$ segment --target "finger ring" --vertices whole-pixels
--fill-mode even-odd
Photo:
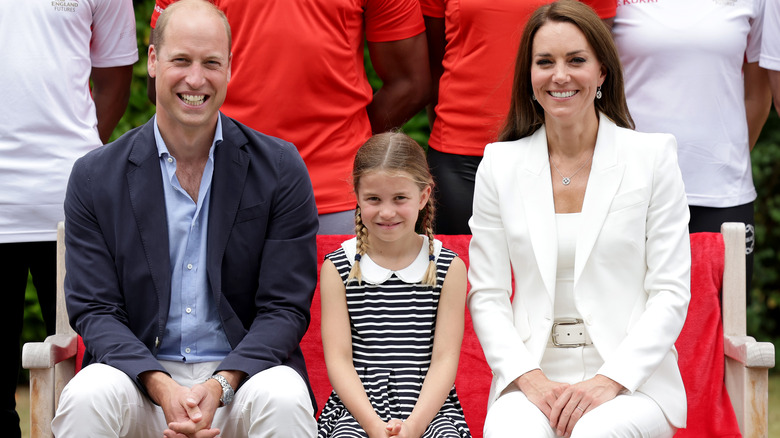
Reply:
[[[575,408],[583,412],[584,414],[585,410],[585,408],[584,410],[581,406],[578,406]]]

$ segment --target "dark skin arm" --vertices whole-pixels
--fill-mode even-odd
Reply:
[[[428,64],[427,46],[425,32],[416,36],[402,40],[387,42],[368,42],[369,52],[374,69],[383,82],[382,86],[374,95],[372,102],[368,105],[367,110],[373,133],[379,133],[399,127],[424,107],[428,101],[431,89],[431,81]]]
[[[436,117],[435,108],[438,102],[439,86],[440,79],[444,71],[443,62],[445,51],[446,42],[445,35],[445,22],[444,18],[424,16],[428,48],[428,55],[430,67],[431,81],[431,97],[426,109],[430,126],[433,127]]]
[[[774,100],[774,105],[776,112],[780,113],[780,71],[768,70],[768,74],[772,92]]]
[[[749,143],[751,151],[756,143],[763,127],[768,117],[772,103],[772,95],[770,89],[770,80],[767,71],[759,66],[757,62],[752,63],[745,63],[743,66],[745,97],[746,117],[748,125]]]
[[[102,68],[93,67],[91,71],[92,89],[91,93],[96,107],[97,123],[98,132],[101,140],[104,144],[108,142],[112,133],[125,111],[129,100],[132,75],[132,65],[118,67]]]

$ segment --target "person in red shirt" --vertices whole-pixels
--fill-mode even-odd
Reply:
[[[222,112],[258,131],[287,140],[296,145],[306,164],[313,184],[320,221],[320,234],[354,234],[354,210],[356,202],[349,180],[353,158],[357,150],[371,135],[398,127],[424,107],[429,100],[430,80],[424,22],[418,0],[322,0],[315,2],[280,0],[211,0],[227,15],[234,33],[232,75]],[[384,83],[375,94],[368,81],[363,64],[364,40],[374,68]],[[152,22],[153,27],[160,12],[176,0],[157,0]]]
[[[509,109],[514,62],[523,28],[534,9],[553,0],[419,0],[425,19],[429,48],[433,90],[429,113],[432,131],[429,141],[428,162],[436,182],[436,195],[438,202],[436,231],[443,234],[471,234],[467,221],[471,218],[475,176],[485,145],[496,140]],[[596,11],[609,26],[616,12],[616,3],[612,0],[581,0]]]

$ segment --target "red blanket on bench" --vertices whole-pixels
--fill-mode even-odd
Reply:
[[[692,297],[685,326],[676,344],[679,354],[679,363],[687,391],[688,403],[688,428],[678,431],[676,437],[694,438],[740,437],[737,421],[723,382],[724,372],[723,335],[720,301],[724,254],[723,240],[719,233],[696,233],[691,235],[692,251]],[[466,310],[465,331],[456,383],[457,391],[474,438],[481,438],[487,403],[487,397],[492,376],[472,327],[470,316]],[[310,380],[320,409],[324,404],[331,390],[324,361],[320,331],[320,299],[318,287],[313,300],[311,326],[301,344],[306,358]],[[470,236],[438,236],[446,247],[458,253],[467,265]],[[318,236],[318,259],[320,264],[326,254],[336,249],[348,236],[324,236]],[[84,345],[80,343],[77,364],[81,363]]]

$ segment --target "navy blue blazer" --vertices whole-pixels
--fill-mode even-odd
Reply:
[[[221,114],[224,140],[214,149],[214,167],[209,215],[207,273],[217,308],[232,349],[216,370],[241,370],[250,376],[281,363],[294,368],[308,384],[307,372],[299,344],[309,325],[311,302],[317,279],[316,238],[318,219],[310,178],[298,151],[292,144],[257,132]],[[170,302],[171,272],[163,185],[152,120],[112,143],[88,153],[74,164],[65,199],[66,234],[66,265],[65,294],[71,325],[83,338],[86,348],[83,364],[104,363],[123,371],[143,389],[137,376],[151,370],[166,372],[155,357],[162,342]]]

